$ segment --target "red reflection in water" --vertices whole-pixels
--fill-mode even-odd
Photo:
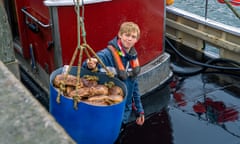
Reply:
[[[184,93],[180,92],[177,92],[177,90],[181,82],[181,79],[180,78],[175,76],[175,77],[172,78],[174,79],[170,82],[169,87],[170,87],[173,94],[173,97],[178,105],[179,106],[186,106],[187,103],[184,98],[185,97]]]
[[[206,108],[204,104],[198,101],[194,106],[193,104],[193,109],[196,113],[201,114],[206,112]]]
[[[219,101],[215,101],[210,98],[206,98],[204,102],[197,102],[197,103],[193,105],[193,109],[195,113],[201,114],[205,113],[208,117],[209,120],[213,122],[221,123],[229,121],[234,121],[238,120],[239,114],[239,112],[232,107],[228,107],[223,103],[225,102]]]
[[[173,96],[179,107],[180,106],[186,106],[187,103],[184,99],[184,94],[180,92],[175,92],[174,91]]]
[[[223,101],[215,101],[212,99],[208,97],[204,99],[204,102],[197,101],[192,107],[194,111],[195,112],[199,115],[201,115],[204,113],[206,114],[207,118],[210,122],[222,123],[230,121],[235,121],[239,119],[239,112],[235,109],[232,107],[227,107]],[[175,77],[175,79],[170,83],[170,87],[172,91],[173,97],[175,101],[179,107],[183,107],[187,105],[187,101],[184,93],[177,91],[177,88],[180,83],[179,80],[179,78]]]

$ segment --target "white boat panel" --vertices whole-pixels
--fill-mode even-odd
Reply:
[[[73,3],[78,1],[76,0],[45,0],[44,3],[46,6],[68,6],[75,5],[75,3]],[[112,0],[84,0],[83,3],[86,4],[91,4],[110,1]],[[79,0],[80,5],[82,5],[82,0]]]

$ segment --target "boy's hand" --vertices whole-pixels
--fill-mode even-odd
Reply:
[[[95,69],[97,65],[98,61],[96,58],[91,58],[87,59],[87,65],[89,69]]]
[[[141,116],[137,117],[136,122],[138,125],[143,125],[145,120],[145,119],[144,115],[139,115]]]

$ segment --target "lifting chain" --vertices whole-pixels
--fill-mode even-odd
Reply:
[[[77,80],[77,83],[75,87],[76,90],[79,89],[78,83],[79,85],[80,81],[80,77],[82,62],[83,52],[84,52],[90,60],[91,56],[90,53],[91,55],[92,53],[93,57],[97,58],[97,59],[100,64],[106,71],[106,75],[110,76],[108,77],[113,77],[114,75],[113,73],[109,71],[105,65],[97,55],[93,49],[87,44],[85,27],[84,20],[84,4],[83,0],[81,0],[81,4],[80,4],[80,0],[73,0],[74,6],[75,6],[74,8],[77,15],[77,46],[74,52],[68,68],[67,69],[66,73],[63,80],[60,83],[60,90],[58,91],[58,95],[56,100],[58,104],[59,102],[60,104],[60,98],[61,92],[64,92],[66,88],[65,86],[65,82],[69,73],[76,58],[78,54],[80,51],[78,59]],[[73,101],[74,99],[74,108],[77,109],[77,104],[80,100],[81,99],[76,97],[78,96],[74,96]],[[82,16],[80,16],[80,5],[81,5],[82,12]],[[82,36],[83,42],[81,45],[81,33],[82,31]],[[95,71],[97,70],[93,70],[93,72]]]

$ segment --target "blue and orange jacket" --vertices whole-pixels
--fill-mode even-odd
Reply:
[[[128,112],[132,111],[133,103],[134,101],[134,106],[136,107],[136,111],[139,115],[140,114],[144,113],[143,107],[141,101],[139,89],[138,84],[138,82],[136,78],[137,74],[140,73],[140,67],[138,63],[138,60],[137,53],[134,48],[131,48],[135,51],[132,53],[130,52],[125,54],[124,57],[121,53],[121,49],[118,45],[118,38],[116,37],[108,43],[108,47],[102,50],[97,53],[98,56],[109,70],[115,74],[115,76],[122,80],[126,85],[128,90],[128,94],[127,95],[125,113],[130,113]],[[128,74],[122,77],[118,74],[123,71],[123,68],[119,68],[116,63],[115,57],[114,57],[110,47],[116,48],[118,54],[121,60],[122,64],[122,65],[127,72]],[[98,64],[98,70],[102,72],[106,71],[102,68],[100,64]],[[125,121],[129,118],[129,114],[126,115],[128,116],[124,116]],[[84,61],[83,66],[83,67],[87,67],[85,62]],[[135,64],[137,65],[131,64],[136,59]]]

